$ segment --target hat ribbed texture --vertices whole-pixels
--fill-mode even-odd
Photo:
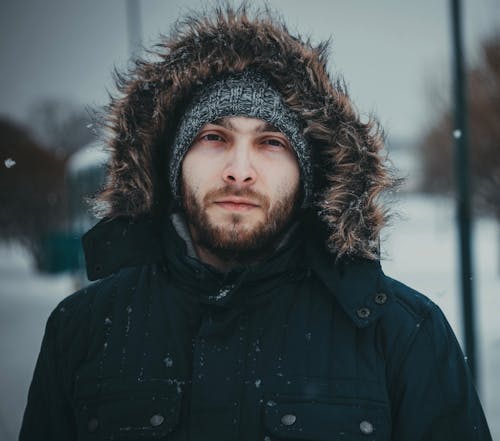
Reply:
[[[303,192],[303,199],[302,206],[307,206],[311,197],[312,177],[310,149],[302,133],[301,126],[297,117],[284,103],[281,95],[269,82],[266,77],[257,71],[248,70],[241,73],[223,77],[213,81],[196,93],[181,119],[172,146],[172,153],[169,168],[169,179],[174,198],[180,199],[180,173],[182,161],[192,142],[203,126],[223,117],[234,116],[243,116],[261,119],[269,123],[286,135],[296,153],[300,169]]]

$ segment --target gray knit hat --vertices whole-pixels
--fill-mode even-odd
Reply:
[[[180,174],[182,161],[192,142],[203,126],[223,117],[232,116],[245,116],[261,119],[271,124],[286,135],[296,153],[300,169],[303,192],[302,207],[307,206],[310,202],[312,186],[312,171],[310,147],[303,135],[298,117],[286,106],[280,93],[273,87],[265,76],[259,72],[251,70],[247,70],[242,73],[234,74],[220,78],[208,84],[196,93],[181,119],[172,146],[172,152],[169,168],[169,179],[174,198],[180,199]]]

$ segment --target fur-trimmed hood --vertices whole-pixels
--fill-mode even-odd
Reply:
[[[393,181],[382,159],[383,137],[375,120],[361,121],[341,80],[332,81],[326,69],[328,43],[313,46],[310,41],[290,34],[284,23],[273,18],[270,12],[249,12],[245,6],[236,10],[228,7],[216,9],[209,14],[190,16],[179,22],[146,59],[136,61],[135,67],[126,75],[118,75],[118,85],[121,96],[114,98],[109,106],[107,124],[111,131],[108,146],[111,151],[108,180],[99,198],[107,207],[104,214],[109,217],[124,216],[134,218],[153,215],[168,208],[171,198],[167,174],[170,147],[180,115],[196,89],[211,79],[226,73],[240,72],[249,68],[264,72],[282,95],[286,104],[298,115],[304,126],[304,134],[312,147],[315,203],[310,211],[326,227],[328,248],[338,257],[377,258],[377,238],[387,216],[379,201],[381,192],[392,185]]]

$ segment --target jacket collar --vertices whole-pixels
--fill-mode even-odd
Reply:
[[[149,218],[133,221],[127,218],[117,218],[112,220],[104,219],[85,234],[82,239],[87,265],[87,273],[89,280],[96,280],[107,276],[124,267],[147,263],[167,261],[167,265],[172,265],[172,273],[213,293],[214,286],[223,289],[229,286],[235,287],[243,282],[254,282],[274,278],[278,274],[288,277],[291,272],[302,273],[308,268],[315,273],[329,290],[354,324],[361,328],[366,327],[376,321],[392,301],[391,289],[378,261],[359,259],[337,263],[333,255],[326,250],[316,238],[308,237],[303,241],[305,253],[302,266],[298,261],[294,237],[290,241],[292,246],[284,246],[273,256],[265,262],[236,270],[233,274],[223,275],[187,255],[186,243],[176,232],[169,221],[166,228],[161,229]],[[207,297],[208,302],[219,302],[222,306],[231,296],[218,297]],[[307,236],[303,229],[298,235]]]
[[[379,261],[363,259],[355,259],[336,262],[334,256],[314,241],[306,241],[306,255],[311,268],[330,291],[345,312],[358,328],[364,328],[375,322],[383,313],[392,300],[391,291],[387,279],[383,273]]]
[[[161,249],[158,230],[154,222],[148,218],[141,219],[136,221],[123,217],[111,219],[104,219],[99,222],[82,237],[82,242],[85,258],[88,279],[92,281],[106,277],[124,267],[145,263],[149,263],[161,261]]]
[[[287,240],[282,241],[275,252],[265,260],[254,264],[237,267],[227,273],[223,273],[199,260],[193,253],[193,246],[185,223],[181,217],[173,217],[165,226],[162,239],[166,265],[174,279],[189,292],[195,294],[201,302],[224,307],[239,305],[240,306],[262,300],[273,288],[283,284],[287,280],[305,275],[306,267],[301,264],[301,256],[299,252],[300,242],[295,226],[291,228],[287,235]],[[249,288],[242,293],[240,289],[243,285]]]
[[[253,265],[237,268],[226,275],[200,261],[192,255],[192,245],[173,224],[171,220],[167,220],[161,225],[148,218],[133,221],[123,218],[103,219],[84,235],[82,239],[86,262],[88,279],[92,281],[106,277],[122,268],[150,263],[163,263],[165,268],[178,283],[186,288],[188,292],[198,293],[203,302],[223,306],[232,305],[237,298],[233,295],[242,284],[252,286],[251,294],[246,297],[259,297],[262,293],[271,291],[272,287],[284,283],[284,280],[301,276],[306,272],[305,266],[300,264],[301,257],[297,250],[301,243],[297,239],[295,228],[286,244],[279,247],[277,251],[266,260]]]

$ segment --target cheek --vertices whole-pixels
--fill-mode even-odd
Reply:
[[[203,179],[203,168],[199,165],[203,162],[198,159],[196,155],[191,152],[188,152],[185,157],[182,164],[182,180],[186,183],[191,187],[195,185],[199,185],[199,181]]]
[[[289,177],[290,185],[294,188],[298,188],[300,184],[300,170],[298,165],[295,161],[293,167],[290,171],[289,173]]]
[[[199,182],[197,182],[197,174],[196,170],[186,156],[183,162],[181,170],[182,191],[184,195],[187,193],[192,193],[190,194],[196,193],[196,190],[199,186]]]
[[[213,188],[216,181],[213,171],[214,168],[209,160],[197,157],[199,155],[191,155],[187,154],[183,162],[181,172],[183,189],[189,189],[190,193],[200,200],[206,192]]]
[[[298,188],[300,183],[300,170],[297,161],[293,158],[288,158],[285,160],[280,161],[267,169],[268,180],[270,184],[271,188],[277,189],[278,188],[287,188],[290,192],[294,189]]]
[[[200,153],[195,150],[187,153],[183,161],[182,170],[183,177],[188,180],[191,180],[195,179],[201,181],[213,180],[218,168],[217,160],[213,156]]]

